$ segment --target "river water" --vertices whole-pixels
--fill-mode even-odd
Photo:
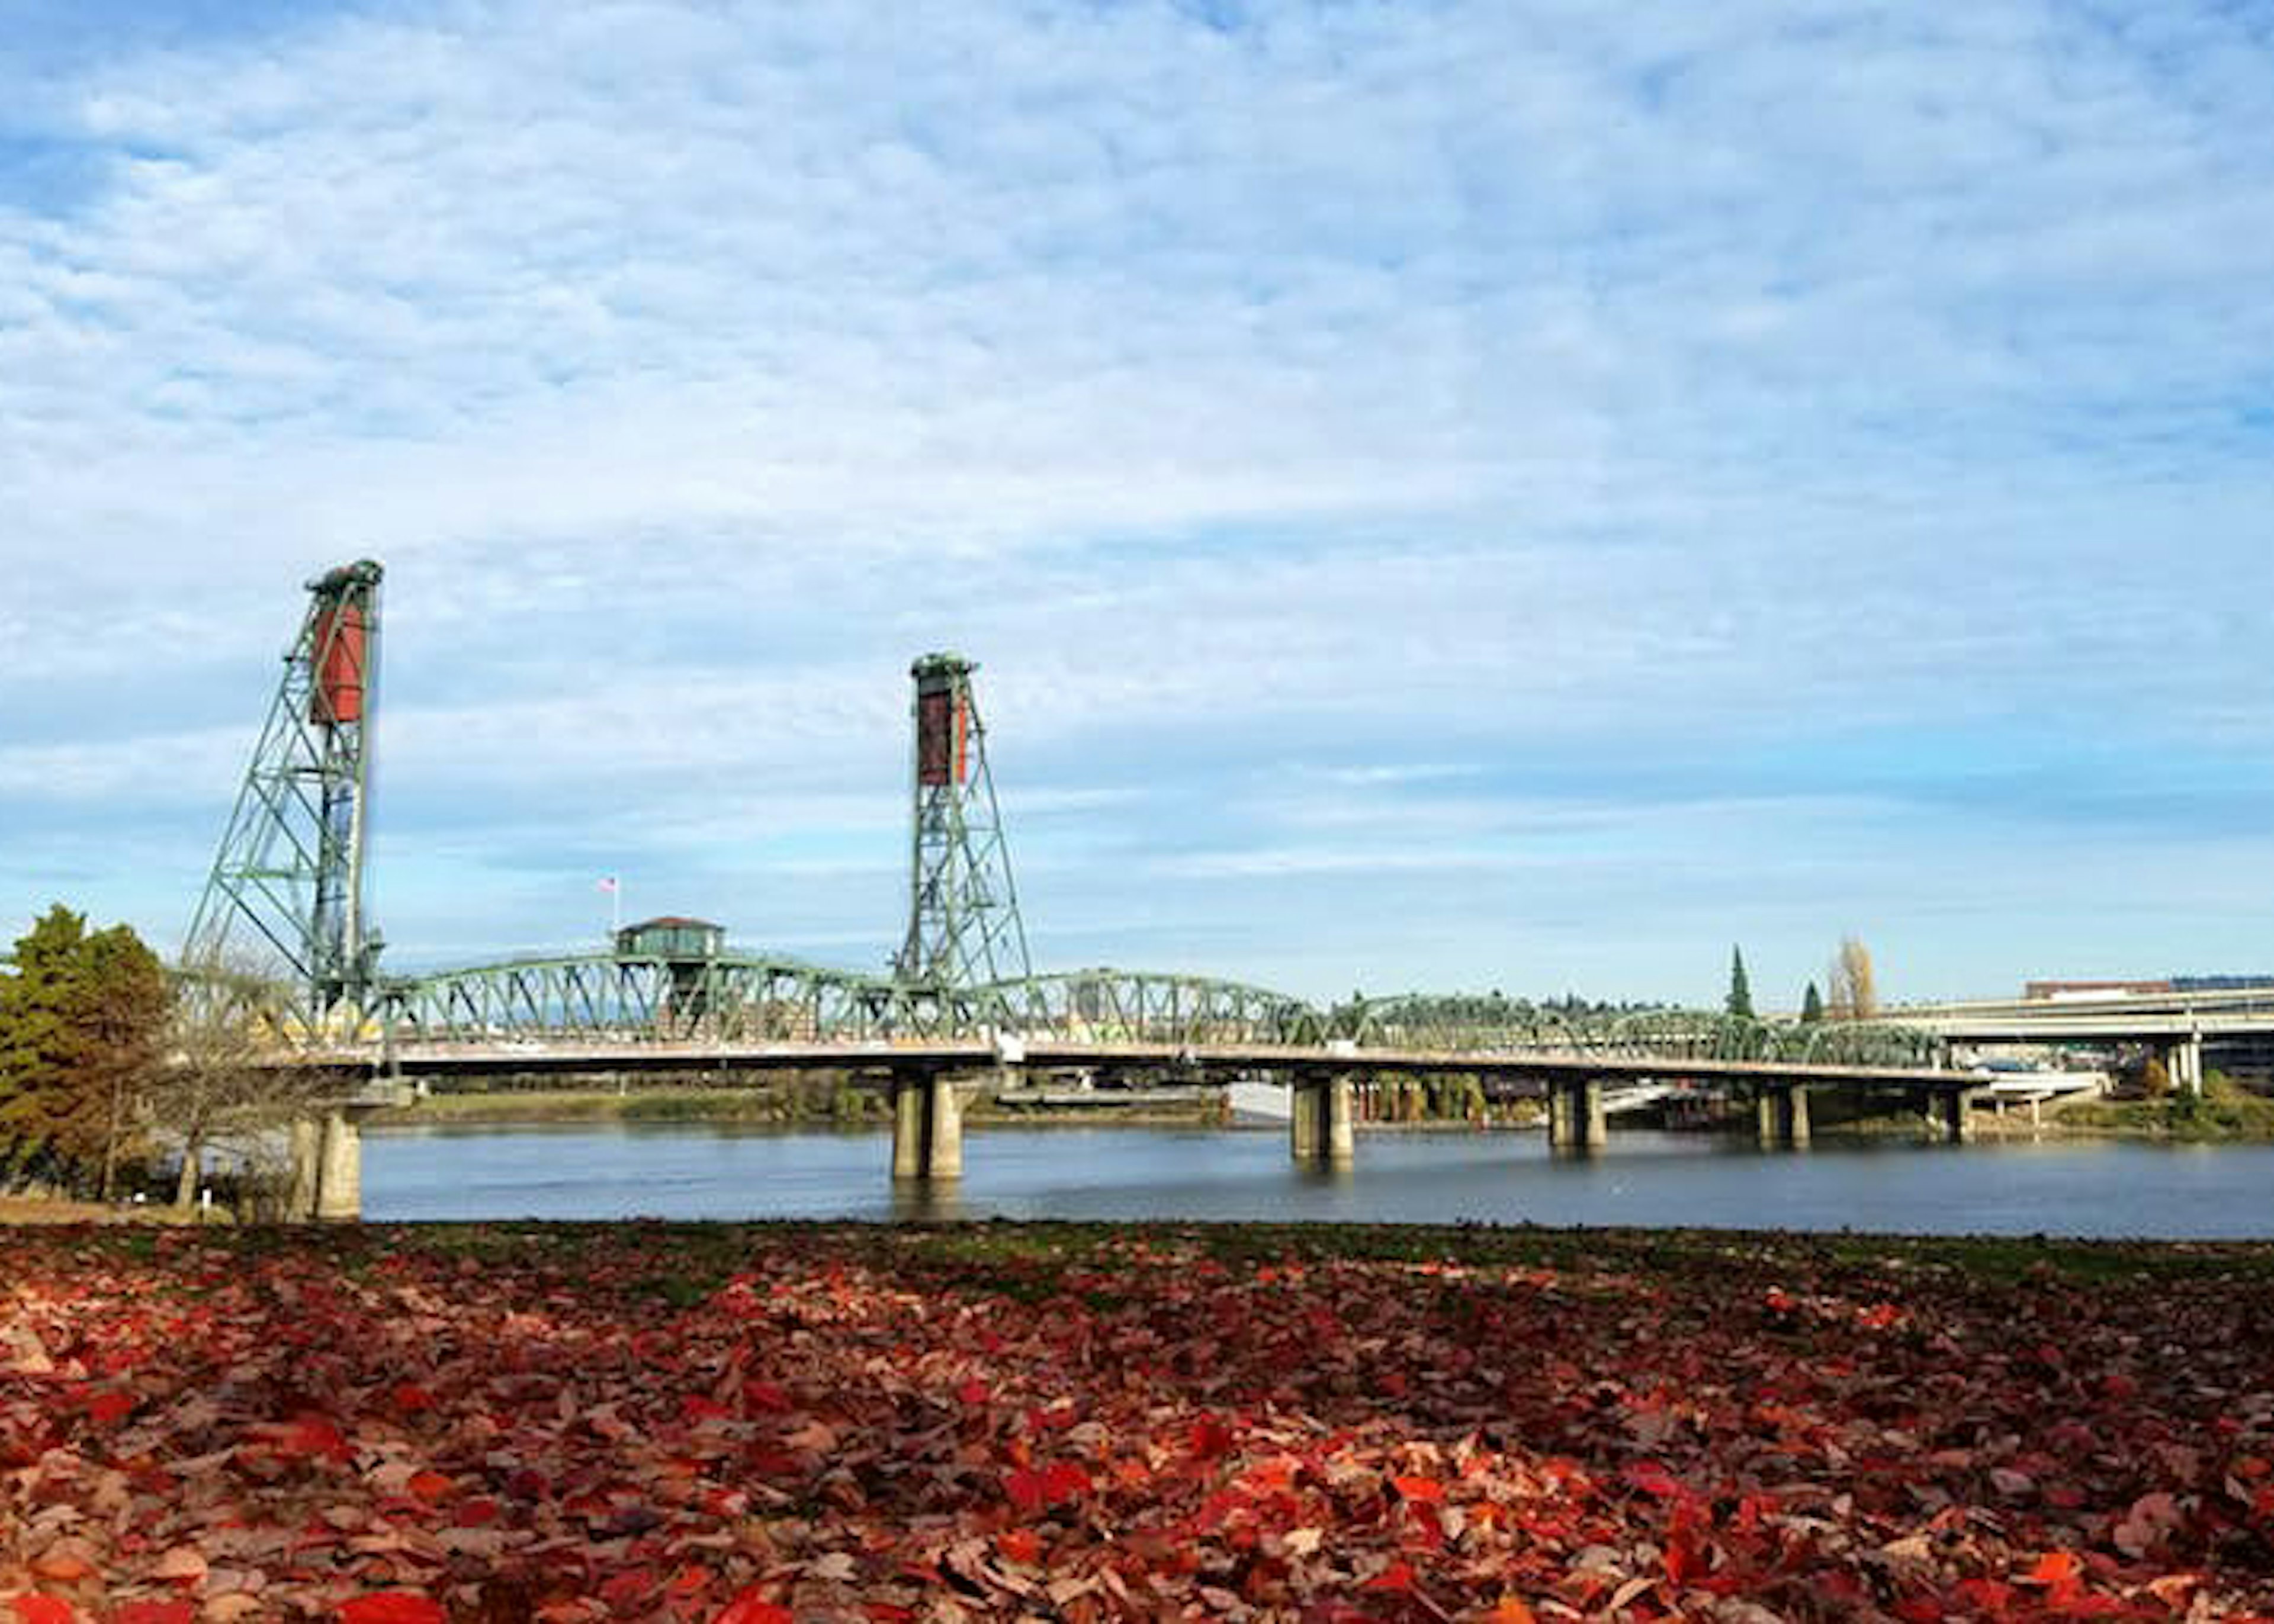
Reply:
[[[1762,1152],[1741,1139],[1617,1131],[1608,1150],[1584,1160],[1551,1154],[1538,1132],[1362,1133],[1352,1169],[1330,1175],[1291,1166],[1284,1132],[1009,1126],[967,1132],[965,1177],[948,1192],[895,1192],[885,1133],[763,1131],[707,1124],[515,1127],[372,1129],[365,1139],[365,1213],[373,1221],[541,1218],[975,1217],[1536,1223],[2168,1237],[2274,1237],[2274,1146],[2188,1147],[2074,1140],[1954,1147],[1906,1141],[1819,1139],[1812,1150]]]

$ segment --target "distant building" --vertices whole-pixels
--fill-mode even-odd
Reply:
[[[2172,993],[2176,989],[2173,981],[2167,980],[2152,981],[2085,980],[2035,980],[2026,982],[2022,997],[2027,1001],[2072,1002]]]

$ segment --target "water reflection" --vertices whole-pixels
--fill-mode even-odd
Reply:
[[[372,1131],[365,1139],[365,1213],[373,1219],[847,1217],[892,1220],[1023,1217],[1520,1222],[2176,1237],[2274,1236],[2274,1147],[2184,1147],[2086,1141],[1962,1147],[1818,1139],[1812,1149],[1760,1151],[1741,1138],[1619,1132],[1598,1152],[1549,1152],[1540,1134],[1509,1132],[1362,1134],[1354,1165],[1329,1169],[1293,1166],[1282,1133],[1121,1128],[1005,1128],[971,1133],[960,1182],[897,1185],[889,1177],[889,1144],[881,1133],[786,1132],[693,1125],[426,1129]]]

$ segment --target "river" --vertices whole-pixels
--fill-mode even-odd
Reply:
[[[933,1193],[893,1192],[886,1135],[689,1124],[521,1127],[419,1127],[370,1130],[365,1140],[365,1213],[370,1220],[672,1218],[675,1219],[970,1217],[1535,1223],[2205,1238],[2274,1237],[2274,1146],[2180,1146],[2081,1140],[1946,1146],[1908,1141],[1818,1139],[1812,1150],[1762,1152],[1743,1139],[1645,1132],[1615,1132],[1608,1150],[1586,1160],[1552,1155],[1537,1132],[1364,1133],[1348,1172],[1297,1169],[1280,1132],[1011,1126],[969,1132],[960,1185]]]

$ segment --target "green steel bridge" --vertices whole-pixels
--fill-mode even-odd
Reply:
[[[1233,981],[1103,967],[1016,977],[948,990],[772,956],[719,955],[682,959],[629,951],[507,961],[378,982],[373,1005],[356,1026],[363,1041],[433,1053],[446,1047],[606,1043],[689,1050],[996,1038],[1177,1047],[1308,1049],[1345,1044],[1355,1050],[1493,1056],[1542,1055],[1816,1066],[1938,1067],[1946,1044],[1936,1034],[1905,1025],[1856,1022],[1776,1023],[1683,1009],[1580,1015],[1504,998],[1404,995],[1321,1008],[1292,996]]]
[[[892,1091],[896,1171],[949,1177],[960,1169],[958,1080],[982,1065],[1271,1071],[1296,1084],[1295,1154],[1335,1161],[1348,1154],[1352,1091],[1366,1073],[1468,1071],[1548,1092],[1556,1142],[1584,1147],[1600,1143],[1604,1077],[1743,1088],[1763,1108],[1763,1137],[1803,1141],[1810,1086],[1926,1088],[1952,1107],[1951,1131],[1961,1131],[1964,1088],[1939,1033],[1901,1022],[1786,1024],[1686,1010],[1585,1015],[1501,997],[1410,995],[1322,1007],[1265,988],[1198,975],[1108,968],[1038,973],[1031,961],[968,659],[937,652],[913,663],[909,888],[905,930],[888,974],[867,974],[729,948],[721,926],[671,917],[619,929],[608,951],[521,959],[407,976],[384,973],[366,900],[365,861],[378,720],[381,566],[363,559],[316,577],[185,941],[181,975],[196,1000],[242,1016],[277,1044],[276,1063],[364,1075],[492,1071],[835,1066]],[[352,1206],[354,1138],[344,1104],[326,1119],[316,1211]]]

